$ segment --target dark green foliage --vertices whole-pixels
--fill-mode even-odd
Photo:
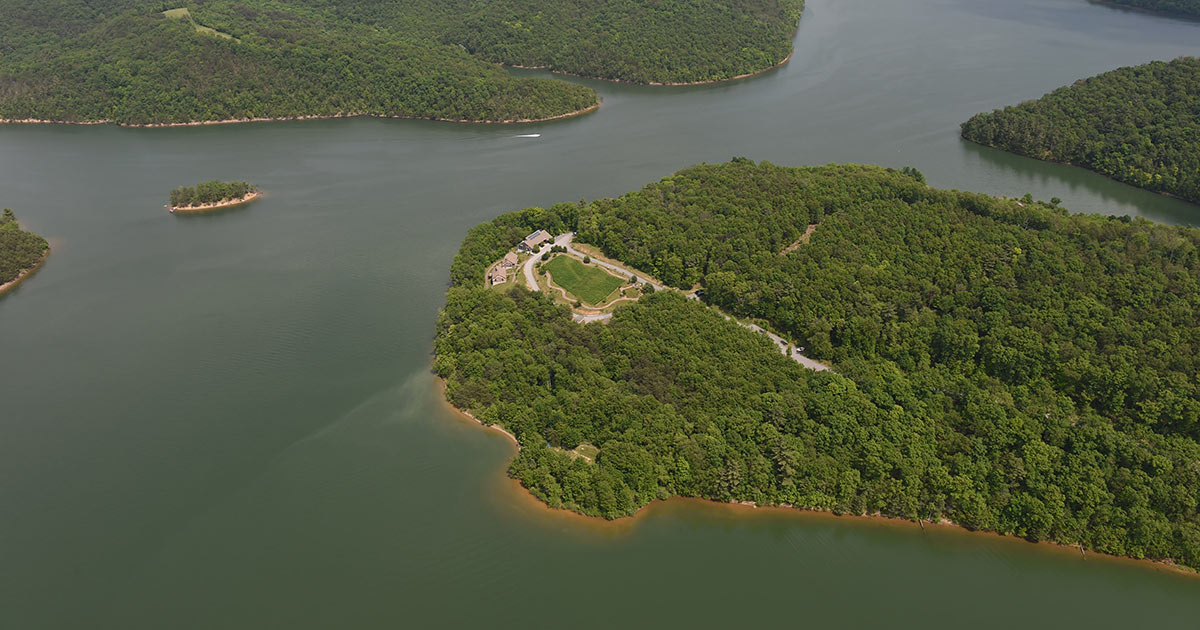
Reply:
[[[791,39],[803,8],[803,0],[613,0],[605,3],[591,0],[494,0],[474,6],[468,17],[445,36],[487,59],[509,64],[540,67],[587,76],[647,83],[680,83],[722,80],[759,71],[777,64],[791,53]]]
[[[215,181],[204,182],[192,187],[179,187],[170,192],[170,206],[175,207],[186,207],[217,203],[222,201],[240,199],[255,191],[255,187],[246,182],[225,182]]]
[[[1200,367],[1196,349],[1200,343],[1200,230],[1155,225],[1146,221],[1069,214],[1052,206],[928,188],[908,173],[864,166],[784,168],[744,161],[695,167],[617,199],[599,200],[571,213],[513,213],[471,231],[455,264],[455,281],[439,324],[435,370],[447,380],[450,402],[513,431],[523,445],[510,473],[550,505],[611,518],[629,514],[653,498],[680,495],[930,519],[945,517],[969,527],[1200,566]],[[674,291],[655,293],[617,311],[610,324],[575,325],[566,309],[518,286],[506,295],[481,290],[484,268],[531,229],[558,221],[610,255],[682,288],[701,282],[706,300],[736,314],[764,320],[812,355],[834,361],[839,374],[807,371],[785,357],[767,340]],[[558,450],[586,442],[601,448],[594,465]],[[781,257],[809,223],[820,223],[809,243]]]
[[[325,7],[344,18],[465,47],[482,58],[511,65],[533,66],[592,77],[647,83],[701,82],[726,79],[766,69],[788,57],[804,0],[467,0],[383,2],[372,0],[301,0],[309,4]]]
[[[1200,0],[1104,0],[1104,3],[1161,13],[1200,18]]]
[[[1141,66],[1127,67],[1076,82],[1034,101],[973,117],[961,126],[964,139],[1031,157],[1082,166],[1129,184],[1200,203],[1200,58],[1183,58],[1170,62],[1154,62]]]
[[[0,119],[157,124],[201,121],[346,115],[364,115],[472,121],[538,120],[584,110],[599,102],[591,88],[556,80],[515,78],[493,62],[542,66],[573,73],[643,82],[685,82],[723,79],[769,67],[787,56],[803,0],[624,0],[602,3],[560,0],[471,2],[467,0],[394,2],[313,0],[193,0],[176,4],[149,0],[50,0],[34,3],[0,0]],[[190,19],[168,19],[163,9],[188,8]],[[198,26],[214,29],[232,38],[196,31]]]
[[[47,241],[41,236],[22,230],[13,212],[6,208],[0,215],[0,286],[15,279],[23,272],[34,267],[40,262],[49,247]]]
[[[0,118],[70,121],[109,121],[138,124],[297,116],[367,115],[476,121],[536,119],[571,113],[594,105],[598,99],[591,89],[561,81],[514,78],[501,68],[468,55],[461,47],[403,37],[379,28],[352,23],[321,11],[271,0],[189,3],[195,21],[231,35],[237,40],[197,32],[191,21],[164,18],[160,2],[112,2],[106,11],[79,0],[34,3],[0,0]]]

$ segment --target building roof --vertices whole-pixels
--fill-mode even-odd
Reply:
[[[523,242],[526,246],[532,249],[543,243],[552,239],[551,235],[547,232],[543,230],[539,230],[532,233],[525,238]]]
[[[518,262],[518,257],[516,253],[510,251],[503,259],[501,262],[501,266],[509,267],[516,266]]]

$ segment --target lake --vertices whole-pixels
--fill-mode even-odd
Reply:
[[[512,447],[504,437],[463,420],[445,405],[430,369],[434,323],[446,289],[449,263],[468,228],[511,209],[620,194],[698,162],[742,156],[789,165],[859,162],[918,167],[934,186],[1016,196],[1058,197],[1073,211],[1138,215],[1167,223],[1200,224],[1200,207],[1140,191],[1079,169],[1012,156],[960,141],[958,124],[978,112],[1030,99],[1086,76],[1122,66],[1200,52],[1200,24],[1117,10],[1078,0],[809,0],[789,65],[747,81],[698,87],[654,88],[590,81],[604,99],[599,112],[576,119],[519,126],[477,126],[417,121],[358,119],[161,129],[48,126],[0,126],[0,206],[14,209],[25,227],[50,238],[54,252],[38,275],[0,301],[0,628],[382,628],[443,626],[792,625],[919,627],[1195,627],[1200,615],[1200,581],[1158,568],[990,536],[800,513],[741,510],[691,500],[656,504],[635,519],[606,524],[544,509],[503,475]],[[171,188],[214,178],[251,180],[268,194],[243,208],[202,216],[172,216],[162,207]]]

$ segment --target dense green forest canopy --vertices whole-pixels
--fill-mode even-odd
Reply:
[[[1076,82],[1035,100],[973,117],[961,126],[964,139],[1030,157],[1083,166],[1122,182],[1200,203],[1200,58],[1183,58],[1170,62],[1154,62],[1141,66],[1127,67]]]
[[[396,32],[462,46],[483,59],[513,65],[542,67],[583,76],[648,83],[681,83],[723,80],[767,69],[785,59],[792,51],[791,41],[804,5],[803,0],[530,0],[466,0],[391,2],[368,0],[300,0],[330,10],[347,19],[392,29]]]
[[[173,6],[150,0],[52,0],[36,3],[0,0],[0,119],[72,121],[111,121],[127,124],[154,124],[199,121],[341,115],[366,115],[475,121],[539,120],[583,110],[598,103],[591,89],[557,80],[515,78],[502,68],[470,55],[459,46],[397,35],[385,29],[350,22],[318,9],[270,0],[187,2],[188,19],[172,19],[161,12]],[[225,38],[198,29],[198,25],[230,36]]]
[[[42,237],[21,229],[12,210],[6,208],[0,214],[0,286],[17,278],[21,273],[34,267],[40,262],[49,248],[47,241]]]
[[[599,3],[581,0],[468,0],[395,2],[315,0],[50,0],[34,3],[0,0],[0,119],[142,124],[338,115],[367,115],[473,121],[539,120],[585,110],[599,102],[591,88],[557,80],[513,77],[495,62],[534,66],[597,77],[644,82],[689,82],[725,79],[771,67],[788,55],[803,0],[616,0]]]
[[[1113,217],[1071,214],[1049,203],[1009,200],[927,187],[918,173],[854,165],[788,169],[739,159],[727,164],[696,166],[619,198],[527,209],[472,228],[451,268],[452,287],[438,325],[435,370],[447,380],[447,399],[487,423],[501,423],[523,444],[509,472],[548,504],[610,518],[627,515],[656,497],[688,496],[952,521],[970,527],[1200,567],[1200,357],[1200,230]],[[618,310],[609,324],[575,324],[566,309],[517,285],[502,293],[481,288],[486,267],[531,229],[578,230],[577,238],[678,288],[700,282],[707,305],[667,290]],[[781,355],[768,339],[727,321],[714,308],[757,319],[836,367],[836,373],[809,371]],[[581,443],[600,448],[594,463],[570,454]],[[812,223],[819,224],[807,243],[781,255]]]
[[[1161,13],[1200,18],[1200,0],[1104,0],[1104,3]]]
[[[255,187],[246,182],[224,182],[213,180],[215,181],[204,182],[190,187],[182,186],[170,191],[170,206],[175,207],[184,207],[218,203],[224,201],[241,199],[256,191]]]

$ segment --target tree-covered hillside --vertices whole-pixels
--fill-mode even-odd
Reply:
[[[1200,203],[1200,58],[1183,58],[1170,62],[1154,62],[1141,66],[1127,67],[1076,82],[1033,101],[973,117],[962,125],[963,137],[974,142],[1031,157],[1082,166],[1129,184]]]
[[[1200,343],[1200,230],[1068,212],[1048,204],[928,188],[918,174],[857,165],[789,169],[737,159],[729,164],[696,166],[617,199],[515,212],[471,230],[452,269],[453,286],[438,325],[436,371],[445,378],[450,402],[515,433],[523,447],[509,472],[548,504],[608,518],[628,515],[655,497],[688,496],[927,519],[947,518],[965,526],[1200,567],[1200,367],[1196,349]],[[505,294],[481,288],[484,269],[528,229],[577,230],[579,239],[678,288],[701,283],[706,301],[736,315],[757,318],[818,357],[833,361],[837,373],[808,371],[779,354],[769,341],[676,292],[658,292],[616,312],[610,324],[576,325],[565,308],[517,286]],[[600,448],[593,463],[568,451],[585,442]],[[811,239],[782,255],[815,222]]]
[[[15,279],[23,272],[36,266],[42,259],[49,247],[47,241],[42,237],[21,229],[12,210],[5,208],[0,215],[0,286]]]
[[[543,67],[585,76],[648,83],[684,83],[722,80],[760,71],[779,63],[792,52],[791,40],[803,7],[803,0],[617,0],[601,3],[585,0],[494,0],[483,4],[446,35],[484,58],[508,64]]]
[[[187,19],[164,16],[161,2],[58,0],[33,4],[0,0],[0,119],[42,119],[77,122],[105,120],[128,124],[165,123],[269,117],[367,115],[476,121],[540,119],[572,113],[597,104],[593,90],[559,80],[515,79],[500,67],[471,56],[457,46],[401,37],[379,28],[351,23],[319,10],[268,0],[192,3]]]
[[[1200,0],[1104,0],[1104,3],[1161,13],[1200,18]]]
[[[771,67],[788,55],[803,0],[620,0],[615,2],[476,0],[389,2],[317,0],[190,0],[178,3],[155,0],[50,0],[34,3],[0,0],[0,119],[153,124],[219,120],[344,115],[369,115],[473,121],[539,120],[585,110],[598,102],[592,89],[563,81],[514,77],[496,63],[543,66],[583,75],[643,82],[687,82],[725,79]]]
[[[792,50],[791,42],[803,7],[803,0],[523,0],[466,0],[394,2],[375,2],[371,0],[299,0],[330,9],[346,19],[386,27],[398,32],[461,46],[485,59],[512,65],[547,67],[553,70],[592,77],[648,83],[702,82],[726,79],[767,69],[783,60]]]

